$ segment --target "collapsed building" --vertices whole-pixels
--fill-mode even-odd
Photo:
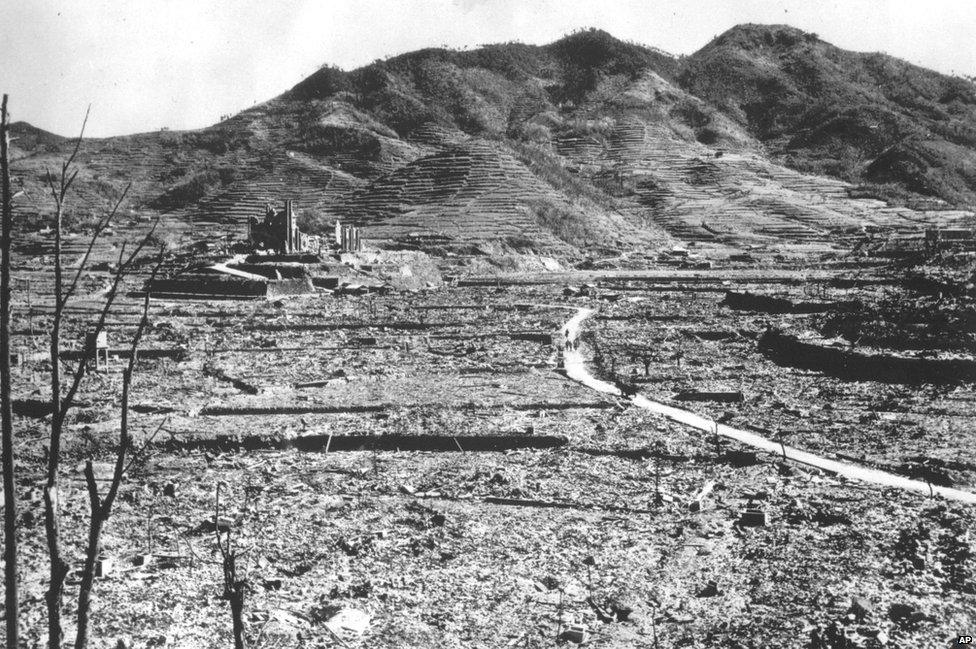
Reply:
[[[263,222],[259,222],[256,217],[250,217],[248,224],[248,240],[255,252],[263,250],[272,251],[279,255],[286,255],[305,251],[310,243],[309,237],[300,231],[295,222],[292,200],[284,200],[284,210],[278,211],[270,204],[266,204],[266,213]]]
[[[316,292],[316,287],[335,287],[320,271],[327,268],[324,257],[363,250],[359,228],[335,222],[335,239],[303,233],[298,226],[293,200],[285,200],[281,209],[266,205],[264,218],[250,217],[247,223],[247,239],[231,246],[232,256],[218,254],[205,261],[199,260],[204,254],[192,255],[189,264],[169,276],[156,279],[144,288],[156,295],[179,297],[272,297]]]

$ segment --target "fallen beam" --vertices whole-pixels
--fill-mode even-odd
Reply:
[[[770,329],[759,338],[758,347],[763,354],[778,365],[818,371],[833,376],[850,380],[866,380],[890,383],[918,384],[922,383],[949,384],[976,380],[976,360],[968,358],[935,359],[882,354],[870,354],[800,341],[798,338]]]
[[[185,348],[172,348],[168,349],[141,349],[137,350],[137,359],[154,359],[165,358],[181,360],[187,356],[188,352]],[[84,351],[62,351],[59,357],[64,360],[79,360],[85,356]],[[129,358],[131,354],[131,350],[127,348],[117,348],[108,350],[109,357],[125,358]],[[45,352],[44,358],[49,357]]]
[[[309,414],[354,414],[375,413],[437,405],[456,409],[477,410],[499,410],[526,411],[549,410],[606,409],[618,408],[616,404],[600,401],[578,403],[546,402],[484,404],[473,402],[430,404],[372,404],[335,406],[315,405],[265,406],[208,406],[199,411],[199,415],[210,416],[298,415]]]
[[[178,438],[166,440],[160,443],[167,451],[188,450],[240,451],[293,449],[308,452],[327,452],[375,450],[392,451],[433,451],[437,452],[492,451],[497,452],[521,449],[545,449],[562,447],[568,444],[568,438],[564,436],[498,435],[446,436],[425,434],[419,435],[337,435],[313,434],[290,438],[275,437],[264,435],[244,436],[226,435],[204,438]]]
[[[735,310],[760,312],[774,314],[805,314],[820,313],[832,311],[849,311],[857,309],[860,305],[857,301],[827,301],[823,302],[813,301],[795,301],[783,298],[749,292],[743,292],[727,291],[721,305]]]
[[[247,382],[229,375],[223,368],[216,367],[209,363],[205,363],[203,368],[204,374],[222,381],[230,383],[237,389],[248,394],[255,395],[260,394],[261,389]]]
[[[678,401],[701,401],[731,403],[738,403],[744,401],[744,397],[742,391],[711,391],[713,392],[701,391],[688,390],[677,393],[674,398]]]

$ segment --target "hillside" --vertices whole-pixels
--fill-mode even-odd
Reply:
[[[960,223],[971,215],[951,209],[976,204],[976,132],[970,128],[976,107],[976,91],[970,82],[925,70],[883,55],[848,53],[792,28],[747,25],[732,29],[690,57],[679,58],[593,30],[577,32],[547,46],[499,44],[468,51],[424,49],[347,72],[326,66],[281,95],[206,129],[86,140],[81,150],[78,203],[90,208],[108,203],[131,180],[130,205],[140,212],[165,214],[183,223],[208,223],[226,233],[239,232],[248,216],[260,216],[266,203],[294,197],[306,229],[324,231],[335,218],[357,222],[375,242],[399,246],[426,237],[442,252],[540,252],[570,259],[591,253],[648,252],[685,241],[723,251],[747,245],[816,251],[844,244],[846,234],[867,224],[895,231],[917,231],[919,223]],[[45,211],[43,174],[67,151],[66,140],[20,124],[24,136],[16,171],[36,202],[19,206],[29,224]]]
[[[680,78],[683,87],[716,106],[769,147],[776,159],[797,170],[832,175],[849,181],[886,185],[888,194],[901,195],[910,192],[958,204],[973,204],[976,193],[976,88],[969,80],[943,75],[882,54],[845,51],[820,40],[815,36],[786,26],[743,25],[727,31],[685,61]]]
[[[13,160],[50,148],[55,148],[65,140],[65,138],[36,127],[26,122],[13,122],[10,126],[11,139],[10,156]]]

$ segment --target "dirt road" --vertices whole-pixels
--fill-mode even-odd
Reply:
[[[882,471],[828,459],[790,446],[786,446],[757,434],[728,426],[686,410],[667,405],[638,394],[630,398],[635,406],[663,415],[670,419],[708,433],[720,435],[771,453],[786,457],[790,460],[818,468],[849,479],[928,494],[937,494],[945,498],[976,505],[976,493],[938,486]],[[566,344],[563,350],[563,366],[568,377],[592,389],[605,394],[624,396],[622,392],[616,385],[596,378],[589,371],[582,355],[575,344]],[[597,311],[593,309],[581,308],[560,330],[562,340],[568,343],[575,343],[582,323]]]

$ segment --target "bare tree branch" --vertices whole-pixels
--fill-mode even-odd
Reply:
[[[134,451],[131,455],[130,460],[123,473],[128,473],[134,464],[141,459],[146,451],[158,435],[169,421],[169,416],[167,416],[159,425],[153,433],[145,441],[138,451]]]
[[[83,271],[86,268],[88,260],[95,245],[100,236],[109,225],[117,213],[119,208],[126,197],[131,187],[131,181],[126,187],[110,212],[104,218],[100,219],[92,235],[85,253],[82,258],[74,277],[68,287],[63,296],[58,296],[56,304],[56,314],[65,306],[75,290]]]
[[[62,224],[65,198],[79,171],[70,169],[79,152],[90,110],[89,106],[79,135],[70,154],[62,165],[59,183],[55,185],[54,174],[48,169],[46,180],[55,204],[54,229],[54,249],[55,311],[50,340],[52,417],[44,500],[45,533],[50,563],[49,586],[45,596],[48,613],[48,649],[60,649],[63,636],[61,613],[65,581],[69,568],[63,556],[61,544],[60,501],[59,477],[60,467],[60,448],[65,416],[72,403],[83,373],[77,377],[67,400],[62,400],[62,383],[60,357],[61,331],[64,303],[63,299]],[[80,366],[87,366],[87,358],[83,358]],[[105,310],[100,321],[104,327]],[[84,269],[84,262],[79,269],[79,273]]]
[[[83,569],[78,601],[76,649],[85,649],[88,644],[88,635],[91,607],[91,595],[97,563],[100,558],[100,538],[105,525],[108,521],[126,471],[126,458],[131,445],[128,414],[132,380],[137,360],[139,346],[148,323],[148,317],[151,295],[147,289],[144,299],[142,315],[130,345],[128,363],[123,372],[121,415],[119,441],[110,486],[103,500],[99,494],[91,458],[86,463],[85,474],[90,503],[89,533],[85,564]],[[151,237],[151,231],[124,264],[120,264],[116,274],[117,280]],[[155,277],[163,262],[163,251],[161,250],[151,276]],[[80,363],[87,365],[87,354]],[[120,262],[125,251],[120,252]]]
[[[75,370],[71,385],[63,400],[64,406],[54,415],[59,417],[60,423],[63,421],[78,389],[88,370],[87,358],[95,351],[91,348],[93,338],[97,336],[104,328],[105,322],[117,296],[120,283],[136,258],[146,245],[154,233],[159,221],[157,220],[146,236],[129,256],[125,259],[125,243],[120,249],[118,268],[98,319],[91,331],[93,335],[86,343],[81,361]]]

